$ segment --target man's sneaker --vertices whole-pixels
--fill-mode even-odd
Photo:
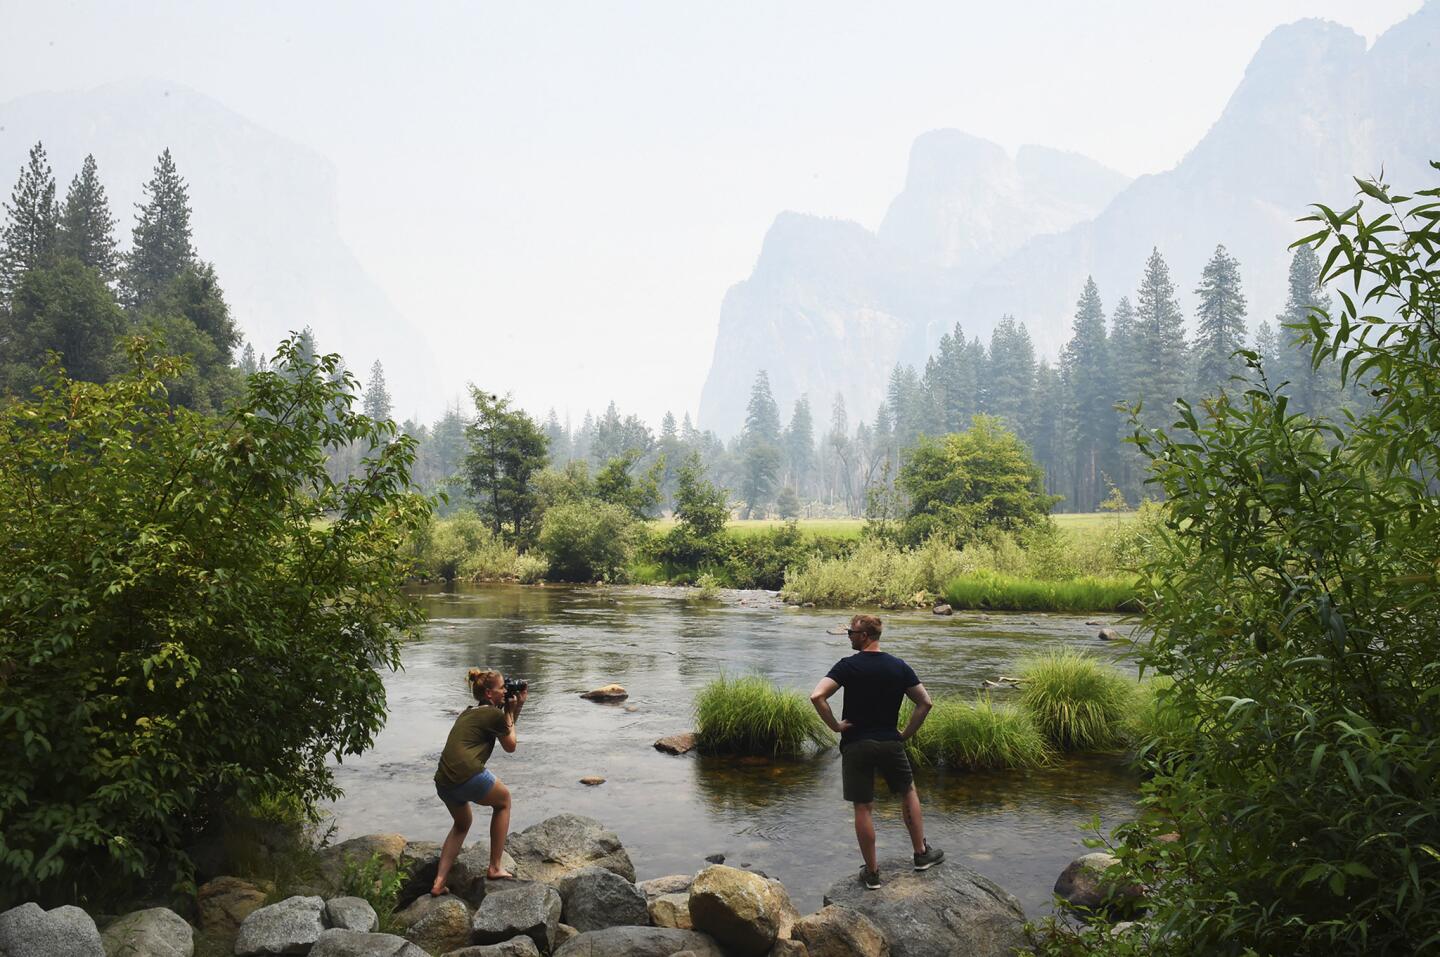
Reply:
[[[860,871],[860,881],[866,888],[872,890],[880,888],[881,884],[878,870],[871,870],[867,867],[863,865]]]
[[[914,870],[919,871],[924,871],[943,861],[945,853],[940,849],[932,848],[926,840],[924,853],[918,853],[914,855]]]

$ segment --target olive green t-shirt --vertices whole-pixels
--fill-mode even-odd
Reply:
[[[452,727],[441,755],[435,778],[436,783],[448,787],[458,787],[483,770],[493,750],[497,736],[505,734],[509,730],[504,710],[488,705],[471,706],[461,713]]]

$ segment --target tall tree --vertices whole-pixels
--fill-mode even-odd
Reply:
[[[133,307],[139,309],[155,299],[166,285],[195,263],[196,257],[191,241],[190,209],[186,184],[177,171],[168,147],[159,157],[151,179],[144,187],[146,202],[137,205],[137,219],[133,231],[125,278],[127,301]]]
[[[942,335],[936,353],[927,361],[924,379],[925,388],[930,393],[932,403],[938,410],[937,432],[959,432],[967,427],[971,418],[980,411],[979,396],[981,383],[984,373],[984,347],[979,340],[967,341],[960,324],[956,323],[952,331]]]
[[[27,163],[21,170],[9,202],[4,204],[6,220],[0,239],[0,298],[8,302],[28,271],[48,264],[57,252],[59,210],[56,203],[56,183],[42,144],[38,142],[30,149]]]
[[[1177,301],[1167,264],[1157,249],[1152,249],[1138,293],[1134,331],[1135,385],[1139,387],[1143,404],[1142,420],[1147,427],[1158,427],[1167,422],[1171,412],[1171,404],[1186,391],[1186,348],[1183,317]]]
[[[1121,297],[1111,317],[1110,347],[1111,369],[1114,385],[1112,393],[1114,403],[1127,407],[1132,406],[1141,399],[1142,389],[1139,381],[1140,365],[1136,356],[1137,336],[1137,317],[1128,297]],[[1115,460],[1115,471],[1110,480],[1132,504],[1139,500],[1141,482],[1142,458],[1135,448],[1122,442],[1132,432],[1127,417],[1117,416],[1115,446],[1118,450]]]
[[[487,393],[471,385],[470,392],[477,416],[465,429],[470,448],[465,460],[466,478],[480,515],[490,522],[493,533],[510,541],[531,542],[538,528],[541,504],[534,477],[545,467],[548,452],[546,436],[524,411],[512,408],[510,399]]]
[[[41,371],[49,352],[56,352],[71,379],[104,383],[117,369],[117,341],[126,329],[126,318],[97,272],[69,258],[25,272],[14,294],[12,313],[15,331],[0,347],[0,388],[23,394],[42,380]]]
[[[1030,440],[1025,430],[1029,423],[1033,401],[1035,366],[1034,348],[1026,327],[1011,316],[1005,316],[1000,321],[992,334],[987,381],[989,413],[1001,418],[1007,428],[1013,431],[1024,441]]]
[[[1063,490],[1068,486],[1063,465],[1066,459],[1065,419],[1063,415],[1064,389],[1059,371],[1050,365],[1048,359],[1042,359],[1036,366],[1034,381],[1034,401],[1028,426],[1029,442],[1036,464],[1042,470],[1044,489],[1058,498],[1064,498]]]
[[[1071,338],[1062,351],[1061,366],[1072,472],[1070,506],[1079,511],[1091,511],[1104,496],[1102,474],[1117,440],[1118,421],[1114,408],[1112,356],[1101,297],[1093,278],[1088,279],[1076,306]]]
[[[1197,334],[1195,343],[1197,392],[1204,394],[1213,393],[1243,368],[1233,356],[1234,351],[1244,348],[1246,337],[1246,300],[1241,288],[1239,265],[1222,244],[1218,246],[1204,269],[1200,284],[1195,291],[1198,298],[1197,319]]]
[[[80,172],[71,182],[60,214],[58,244],[60,253],[74,258],[96,271],[106,283],[113,283],[118,277],[120,259],[114,234],[116,221],[112,215],[103,185],[99,181],[94,155],[87,155]]]
[[[847,512],[854,513],[854,472],[855,460],[852,442],[849,436],[848,416],[843,392],[837,392],[832,407],[831,425],[825,439],[832,463],[829,484],[829,502],[833,504],[835,495],[840,493]]]
[[[377,359],[372,365],[368,380],[365,384],[362,409],[365,415],[373,421],[384,421],[392,418],[392,399],[387,385],[382,363]]]
[[[771,390],[767,372],[761,369],[757,374],[747,407],[746,423],[741,438],[741,495],[745,503],[746,518],[762,513],[772,500],[782,460],[780,417],[778,407]]]
[[[1296,409],[1313,415],[1332,414],[1338,405],[1339,391],[1338,375],[1332,364],[1320,372],[1313,364],[1309,334],[1309,319],[1315,311],[1328,313],[1332,307],[1331,297],[1323,290],[1320,278],[1321,264],[1312,247],[1304,244],[1296,249],[1289,267],[1287,300],[1283,311],[1277,318],[1274,371],[1274,381],[1289,381],[1287,390]]]
[[[789,423],[784,434],[785,460],[789,486],[802,495],[807,495],[811,487],[814,464],[814,426],[808,395],[803,395],[795,402]]]

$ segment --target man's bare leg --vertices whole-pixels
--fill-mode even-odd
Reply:
[[[923,854],[926,848],[923,819],[920,802],[918,796],[918,790],[913,787],[902,797],[902,812],[905,825],[912,841],[912,846],[915,854]],[[872,829],[872,845],[873,843],[873,827]]]
[[[855,833],[866,867],[871,871],[878,871],[878,864],[876,856],[876,836],[873,818],[873,802],[871,803],[854,803],[854,811]]]

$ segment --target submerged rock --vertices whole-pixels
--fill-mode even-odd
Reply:
[[[624,700],[628,697],[628,693],[624,687],[614,683],[585,692],[580,695],[583,699],[600,702],[611,702]]]
[[[684,732],[663,737],[654,743],[655,749],[667,754],[678,755],[687,753],[696,747],[696,736],[694,732]]]

